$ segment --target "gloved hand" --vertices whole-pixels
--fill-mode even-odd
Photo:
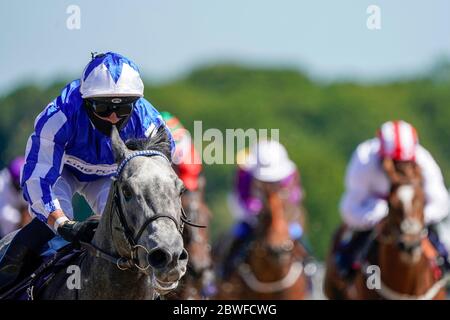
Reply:
[[[60,236],[67,241],[72,242],[78,242],[80,241],[89,243],[92,239],[94,235],[99,222],[98,220],[92,220],[91,219],[84,221],[80,222],[74,221],[68,221],[64,223],[58,227],[57,231]]]

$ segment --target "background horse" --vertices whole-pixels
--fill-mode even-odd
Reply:
[[[184,248],[181,233],[184,219],[182,215],[180,196],[183,186],[170,165],[170,144],[164,128],[160,129],[155,137],[147,141],[133,141],[126,146],[114,127],[112,134],[112,146],[116,160],[119,164],[118,177],[112,184],[105,210],[91,244],[81,244],[87,250],[69,264],[79,267],[80,289],[73,289],[66,284],[69,275],[65,267],[58,271],[40,292],[31,292],[30,297],[46,299],[154,299],[157,293],[164,294],[175,288],[186,271],[188,255]],[[0,249],[5,246],[11,237],[7,236],[0,243]]]
[[[271,184],[261,182],[258,188],[265,202],[263,211],[258,216],[258,224],[252,232],[251,239],[241,250],[243,256],[241,261],[226,279],[218,279],[218,293],[215,299],[274,299],[287,300],[304,299],[306,294],[307,278],[303,270],[303,260],[307,255],[305,248],[297,241],[290,238],[289,227],[289,222],[282,197],[278,191],[273,189]],[[218,245],[217,251],[221,249],[223,245]],[[222,261],[223,265],[231,261]],[[221,252],[216,252],[217,256]]]
[[[177,299],[186,300],[195,300],[208,298],[209,292],[205,292],[209,287],[214,285],[214,276],[212,268],[211,247],[209,241],[209,235],[208,228],[211,217],[211,213],[204,200],[205,177],[199,177],[199,186],[197,190],[193,191],[186,191],[182,196],[182,204],[186,211],[187,216],[192,220],[207,228],[190,228],[185,230],[183,234],[184,243],[189,255],[187,271],[178,288],[166,296],[166,299],[173,300]]]
[[[364,255],[361,268],[351,283],[347,283],[337,275],[333,251],[327,259],[327,273],[325,279],[325,292],[329,299],[386,299],[405,300],[428,299],[445,299],[445,279],[440,279],[440,269],[436,262],[437,253],[427,236],[428,230],[424,221],[425,196],[423,190],[423,181],[419,166],[413,162],[394,162],[384,159],[383,166],[391,182],[391,190],[388,197],[389,211],[388,216],[376,226],[371,235],[373,240]],[[371,286],[369,277],[371,273],[370,265],[378,266],[380,271],[379,286]],[[338,244],[342,235],[345,231],[345,227],[341,227],[335,239],[334,249]],[[372,285],[378,280],[373,279]]]

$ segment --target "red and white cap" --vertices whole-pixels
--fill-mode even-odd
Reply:
[[[387,157],[399,161],[415,161],[416,151],[418,143],[418,137],[416,129],[410,124],[401,120],[399,121],[391,121],[384,123],[378,131],[378,136],[380,143],[380,157]]]

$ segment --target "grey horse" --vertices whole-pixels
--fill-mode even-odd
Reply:
[[[109,195],[108,201],[91,244],[84,244],[88,253],[70,264],[78,266],[80,276],[79,288],[67,285],[70,274],[64,269],[56,275],[53,279],[39,294],[39,299],[153,299],[160,294],[165,294],[176,288],[180,279],[184,276],[187,267],[188,255],[183,243],[182,234],[183,217],[180,196],[184,188],[183,184],[171,167],[170,160],[170,145],[165,128],[159,129],[154,138],[147,140],[137,140],[124,144],[118,132],[114,127],[111,137],[112,146],[116,162],[123,165],[116,180],[112,185]],[[0,241],[0,251],[11,239],[11,234]],[[154,152],[145,154],[148,149]]]

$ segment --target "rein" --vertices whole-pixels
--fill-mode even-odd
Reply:
[[[116,177],[114,184],[112,213],[117,215],[124,235],[130,248],[130,259],[122,256],[118,257],[107,253],[98,248],[90,243],[81,242],[82,247],[86,248],[92,254],[96,257],[101,258],[114,264],[121,270],[127,270],[136,267],[138,271],[146,273],[145,271],[150,267],[149,262],[146,267],[139,266],[138,255],[139,248],[143,250],[149,255],[149,250],[145,247],[138,244],[138,241],[149,224],[161,218],[172,219],[181,235],[183,232],[184,224],[195,227],[201,228],[205,228],[206,226],[194,223],[189,220],[182,206],[181,209],[181,213],[180,222],[173,216],[165,214],[156,214],[147,219],[135,234],[128,224],[125,216],[120,195],[118,181],[127,163],[134,158],[139,157],[151,157],[158,156],[164,158],[170,165],[170,160],[162,153],[156,150],[146,150],[134,152],[126,157],[118,166]]]

